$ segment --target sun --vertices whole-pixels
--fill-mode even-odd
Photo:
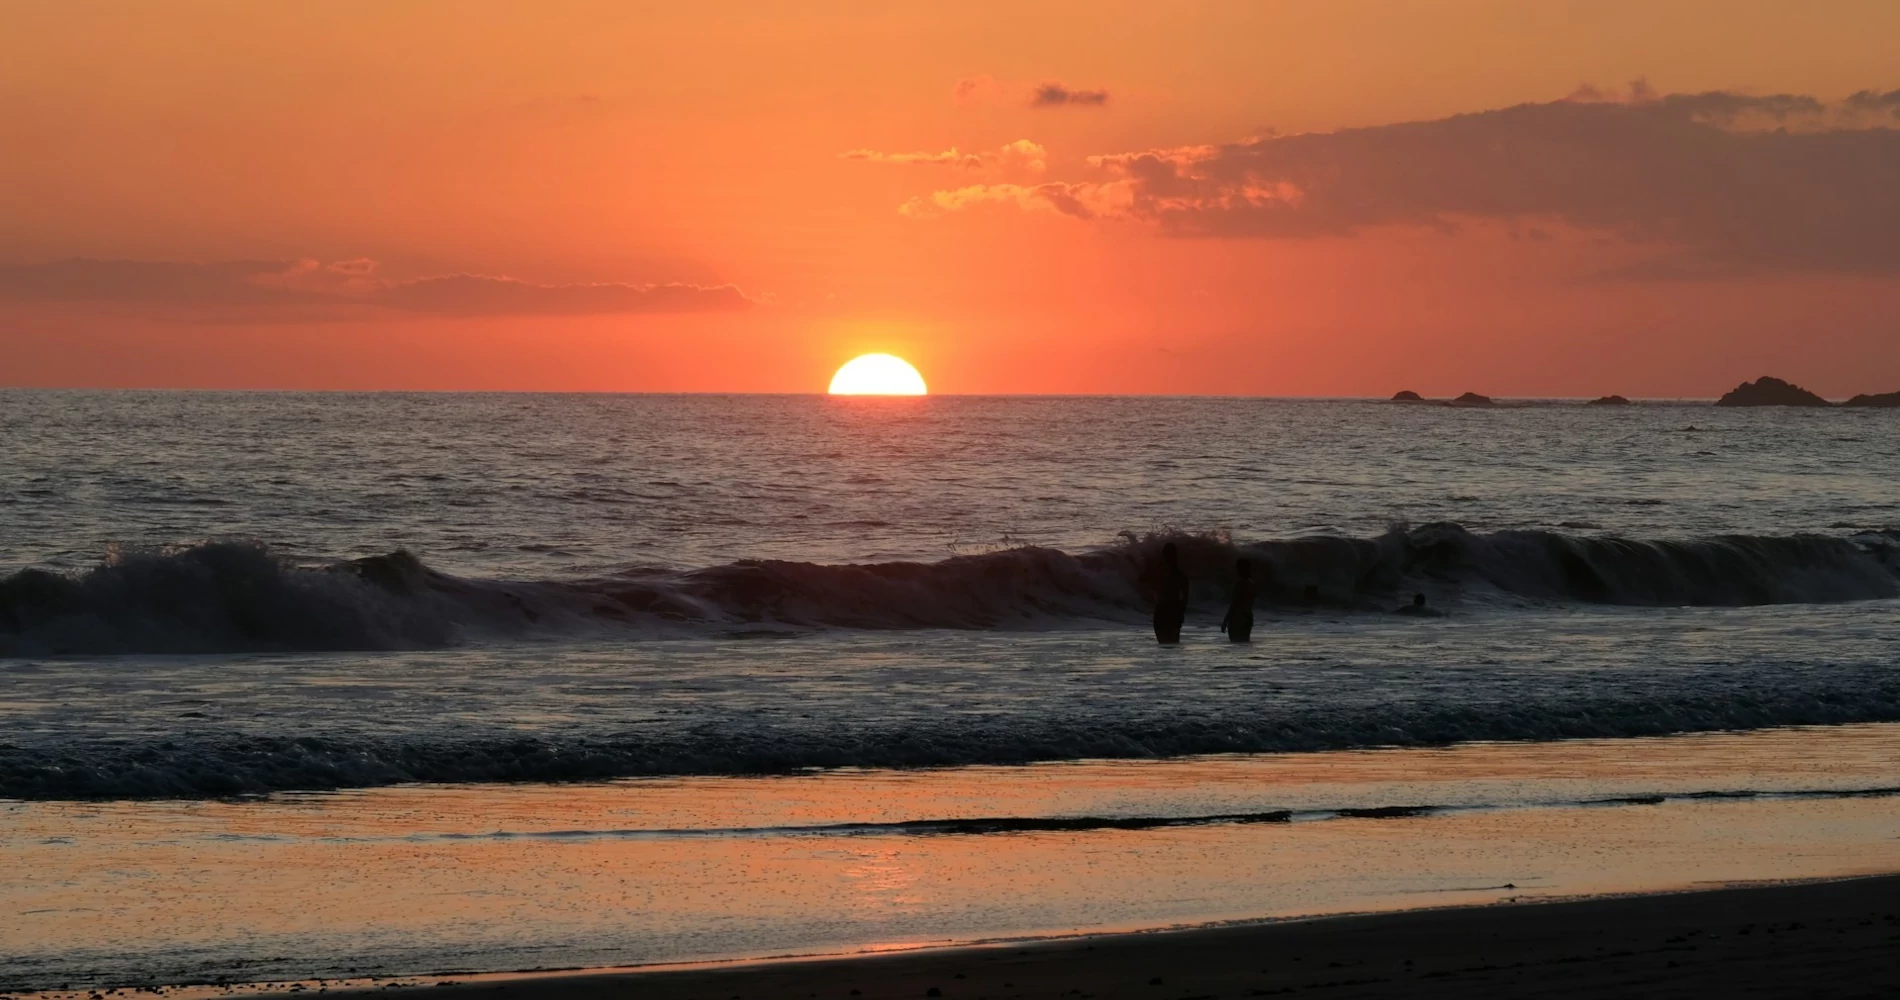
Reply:
[[[835,395],[907,395],[918,396],[927,394],[925,382],[915,367],[898,357],[883,353],[871,353],[854,358],[839,369],[830,382],[829,393]]]

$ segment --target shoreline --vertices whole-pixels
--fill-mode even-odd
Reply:
[[[512,974],[416,977],[394,984],[328,990],[334,995],[358,997],[425,988],[433,998],[530,997],[580,1000],[629,993],[666,1000],[826,996],[1000,1000],[1037,996],[1177,998],[1249,997],[1321,990],[1328,996],[1404,996],[1537,995],[1554,997],[1644,994],[1793,995],[1824,982],[1831,997],[1900,989],[1900,873],[1821,880],[1364,913],[862,952],[849,954]]]
[[[43,863],[13,889],[0,933],[10,944],[8,996],[79,997],[125,990],[191,997],[430,990],[589,997],[590,983],[628,981],[687,1000],[826,995],[826,983],[928,965],[938,956],[1054,955],[1079,948],[1141,949],[1162,965],[1222,966],[1195,942],[1244,938],[1253,953],[1328,926],[1363,949],[1316,963],[1390,979],[1431,973],[1463,980],[1482,966],[1585,960],[1556,946],[1632,921],[1554,915],[1591,907],[1680,908],[1674,899],[1740,898],[1735,893],[1813,893],[1804,886],[1879,881],[1900,900],[1900,797],[1848,793],[1823,799],[1779,794],[1826,781],[1888,789],[1899,728],[1882,726],[1628,744],[1490,746],[1333,758],[1239,758],[1009,775],[988,772],[834,775],[822,779],[641,785],[411,788],[289,802],[21,806],[11,811],[10,843]],[[1166,815],[1176,798],[1246,812],[1265,794],[1276,804],[1341,809],[1409,798],[1455,804],[1425,817],[1173,826],[1141,831],[1067,829],[979,836],[837,833],[692,837],[687,829],[775,831],[802,822],[956,816],[976,800],[1000,815]],[[1508,911],[1510,922],[1572,927],[1514,941],[1507,961],[1479,952],[1459,964],[1376,967],[1440,925]],[[1493,794],[1527,784],[1596,805],[1554,809]],[[1607,950],[1654,957],[1689,926]],[[944,1000],[1013,1000],[1012,977],[966,997],[934,983]],[[1074,962],[1047,975],[1090,980],[1073,998],[1116,988]],[[1758,924],[1816,923],[1847,911],[1836,905],[1810,919],[1758,907]],[[1238,995],[1324,982],[1283,978],[1256,981]],[[1755,794],[1689,792],[1755,785]],[[157,873],[128,884],[120,869]],[[1313,958],[1278,970],[1306,974]],[[1230,996],[1213,986],[1187,996]]]
[[[1358,997],[1811,995],[1820,983],[1828,996],[1884,996],[1900,989],[1900,872],[1553,899],[1541,897],[1490,903],[987,940],[939,945],[869,946],[856,952],[561,970],[168,986],[159,989],[171,998],[306,993],[362,998],[423,991],[439,1000],[524,997],[581,1000],[630,994],[658,1000],[938,998],[949,1000],[1134,997],[1143,1000],[1216,1000],[1319,992],[1328,997]],[[0,993],[0,1000],[99,996],[97,989]]]

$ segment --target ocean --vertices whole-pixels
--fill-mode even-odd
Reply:
[[[758,957],[1403,906],[1433,900],[1672,887],[1709,858],[1710,816],[1730,833],[1721,878],[1778,878],[1890,869],[1900,748],[1900,414],[1879,410],[1719,409],[1702,402],[1527,402],[1482,409],[1350,400],[106,392],[0,391],[0,817],[0,990],[464,973]],[[1194,598],[1182,645],[1160,648],[1145,626],[1157,553],[1167,540],[1181,547]],[[1216,628],[1241,555],[1262,579],[1254,642],[1230,645]],[[1580,867],[1575,856],[1634,842],[1630,860]],[[1430,846],[1466,834],[1477,847],[1454,864]],[[1273,843],[1298,866],[1252,869]],[[1395,615],[1418,593],[1439,616]]]

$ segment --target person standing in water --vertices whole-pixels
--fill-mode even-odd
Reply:
[[[1395,609],[1395,613],[1415,617],[1442,617],[1444,612],[1428,606],[1426,595],[1421,592],[1414,595],[1412,604]]]
[[[1153,622],[1156,639],[1163,644],[1178,644],[1185,617],[1189,589],[1187,577],[1180,567],[1177,546],[1170,541],[1162,547],[1162,579],[1155,606]]]
[[[1232,643],[1251,642],[1251,632],[1254,621],[1253,609],[1255,597],[1255,587],[1252,577],[1252,564],[1250,559],[1238,558],[1235,565],[1236,579],[1230,598],[1229,608],[1220,625]]]

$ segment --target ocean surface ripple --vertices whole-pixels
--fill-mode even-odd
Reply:
[[[510,782],[1419,746],[1900,720],[1900,418],[1891,411],[1720,410],[1686,403],[1609,408],[1550,402],[1479,411],[1327,400],[1027,399],[3,392],[0,405],[0,799],[187,798],[422,782]],[[1195,589],[1185,646],[1159,650],[1143,633],[1158,546],[1179,544]],[[1241,555],[1258,566],[1260,621],[1252,647],[1230,647],[1214,628]],[[1390,613],[1417,592],[1445,616],[1419,619]]]

